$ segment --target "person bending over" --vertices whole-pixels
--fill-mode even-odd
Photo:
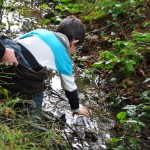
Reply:
[[[7,89],[12,93],[22,95],[20,96],[32,97],[35,103],[38,108],[42,108],[42,103],[44,87],[44,82],[48,77],[52,69],[58,72],[60,76],[62,86],[65,92],[66,97],[68,98],[69,102],[72,112],[81,115],[89,116],[89,113],[86,107],[79,105],[79,101],[77,89],[74,78],[73,71],[71,56],[75,51],[77,47],[83,43],[85,35],[85,31],[83,23],[79,19],[72,15],[63,19],[58,26],[55,32],[53,31],[49,31],[45,29],[37,29],[27,33],[13,40],[6,38],[0,38],[0,59],[4,62],[5,66],[1,65],[1,71],[8,73],[12,73],[11,78],[5,78],[6,82],[14,84],[3,84],[2,86]]]

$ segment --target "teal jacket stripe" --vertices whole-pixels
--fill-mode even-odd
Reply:
[[[53,53],[55,58],[55,62],[57,70],[58,71],[62,74],[71,75],[72,75],[72,63],[68,53],[67,52],[66,48],[65,47],[57,38],[52,32],[44,29],[38,29],[33,31],[32,31],[23,35],[24,36],[19,37],[19,39],[21,39],[32,36],[36,36],[38,37],[45,42]],[[45,55],[47,54],[42,54]]]

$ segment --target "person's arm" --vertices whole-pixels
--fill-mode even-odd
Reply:
[[[3,61],[4,61],[5,65],[8,66],[8,65],[13,66],[11,65],[17,66],[18,64],[18,62],[15,55],[14,50],[9,48],[5,48],[5,47],[0,41],[0,60]]]
[[[65,91],[66,97],[68,98],[71,108],[71,109],[74,115],[75,114],[80,115],[84,115],[88,117],[89,117],[89,113],[86,107],[80,104],[79,105],[79,100],[77,92],[77,90],[75,90],[71,92],[70,92],[66,90]]]
[[[79,99],[77,89],[77,87],[74,81],[74,76],[66,75],[64,75],[60,74],[61,79],[61,83],[64,90],[65,90],[65,94],[69,101],[70,106],[73,113],[73,114],[84,115],[88,117],[89,117],[89,113],[86,107],[85,107],[80,104],[79,103]]]

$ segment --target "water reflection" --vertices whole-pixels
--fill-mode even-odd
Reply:
[[[45,25],[44,20],[44,16],[43,18],[44,13],[42,11],[39,6],[39,2],[35,1],[28,1],[20,0],[16,2],[15,0],[7,0],[5,1],[4,2],[3,7],[4,8],[0,9],[1,24],[0,28],[4,28],[2,29],[6,32],[8,32],[11,34],[11,38],[12,37],[14,33],[15,38],[16,36],[30,31],[34,29],[41,28],[45,28],[52,29],[53,27],[53,25],[48,25],[50,26]]]
[[[63,128],[63,135],[65,139],[70,139],[72,144],[72,147],[76,150],[101,150],[106,149],[105,140],[111,137],[110,129],[111,129],[114,124],[114,120],[110,117],[111,115],[111,111],[110,113],[108,109],[106,109],[105,104],[100,102],[100,99],[96,90],[92,87],[87,87],[87,86],[83,88],[85,90],[79,92],[79,96],[81,100],[81,103],[84,103],[89,109],[91,116],[90,118],[86,118],[86,117],[81,115],[77,115],[73,116],[71,111],[67,100],[62,89],[61,84],[59,77],[60,76],[54,76],[51,81],[51,85],[53,89],[58,93],[55,93],[62,97],[62,101],[56,94],[55,96],[46,94],[46,96],[43,103],[43,110],[54,115],[56,118],[60,118],[64,116],[67,125]]]

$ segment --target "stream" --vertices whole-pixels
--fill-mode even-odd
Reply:
[[[115,123],[113,115],[109,109],[107,107],[103,99],[103,96],[99,94],[99,89],[95,89],[95,88],[89,85],[83,84],[81,76],[82,76],[81,71],[80,73],[76,71],[76,80],[78,88],[79,93],[80,103],[84,104],[89,110],[90,114],[90,118],[81,115],[77,115],[73,116],[71,111],[67,100],[66,99],[60,83],[60,79],[58,75],[57,74],[52,78],[51,83],[52,88],[60,97],[55,96],[45,93],[45,98],[43,104],[43,109],[44,111],[54,115],[57,118],[63,118],[67,124],[64,128],[62,132],[65,139],[70,139],[71,144],[72,142],[72,147],[76,150],[102,150],[106,149],[105,141],[110,138],[111,138],[112,134],[110,130],[114,125]],[[74,130],[78,134],[76,135],[72,134]],[[62,99],[59,98],[61,97]]]

